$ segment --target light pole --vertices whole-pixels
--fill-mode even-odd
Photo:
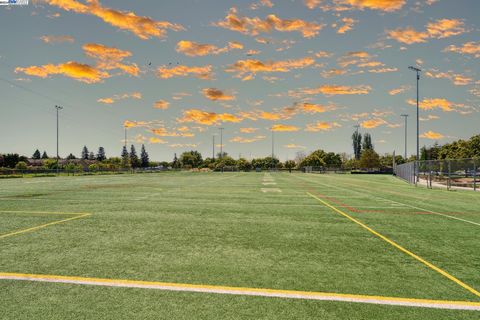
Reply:
[[[224,128],[222,127],[219,128],[220,132],[220,159],[223,159],[223,132]]]
[[[419,130],[419,85],[420,75],[421,69],[417,68],[418,67],[409,66],[409,69],[415,72],[416,72],[416,82],[417,88],[416,103],[417,111],[416,109],[417,115],[417,140],[416,159],[417,161],[420,160],[419,157],[419,135],[420,137]]]
[[[213,135],[212,138],[213,142],[212,143],[212,160],[215,161],[215,135]]]
[[[127,147],[127,126],[124,126],[124,132],[125,130],[124,135],[125,135],[124,139],[124,145],[126,149]]]
[[[406,162],[407,156],[407,130],[408,120],[407,120],[409,116],[408,114],[403,114],[400,116],[404,117],[404,121],[405,137],[404,141],[405,145],[404,158]]]
[[[274,168],[274,132],[273,128],[271,128],[272,142],[272,171]]]
[[[57,105],[55,106],[56,110],[56,122],[57,126],[56,135],[56,155],[57,153],[56,160],[56,166],[57,176],[59,173],[59,111],[63,109],[63,107]]]

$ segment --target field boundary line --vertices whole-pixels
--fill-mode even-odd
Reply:
[[[207,293],[250,296],[270,297],[294,299],[332,301],[386,305],[390,305],[412,307],[419,307],[441,309],[468,310],[480,311],[480,302],[437,300],[427,299],[394,297],[367,295],[346,294],[334,293],[275,289],[237,287],[195,284],[171,283],[167,282],[109,279],[85,277],[50,275],[11,273],[0,273],[0,280],[9,280],[24,281],[86,285],[129,288],[154,289],[167,291],[186,292]]]
[[[431,269],[437,272],[470,292],[480,298],[480,292],[476,290],[467,284],[463,282],[447,272],[440,268],[427,261],[414,253],[403,247],[387,237],[379,233],[360,221],[354,218],[348,214],[337,208],[320,198],[314,195],[309,192],[307,192],[310,196],[319,201],[336,212],[362,227],[374,235],[378,237],[391,245],[401,251],[412,257],[425,265]]]
[[[93,215],[89,213],[85,213],[77,216],[65,219],[59,220],[44,224],[24,229],[22,229],[11,232],[4,234],[0,234],[0,239],[2,239],[13,236],[25,233],[31,232],[48,227],[54,225],[68,222],[70,221],[88,217]]]
[[[14,213],[33,214],[53,215],[78,215],[91,214],[89,213],[84,213],[86,212],[81,213],[69,212],[59,212],[39,211],[25,211],[5,210],[0,210],[0,213]]]

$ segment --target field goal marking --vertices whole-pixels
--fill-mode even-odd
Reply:
[[[478,297],[480,297],[480,292],[463,282],[447,272],[440,268],[427,261],[414,253],[403,247],[392,240],[374,230],[365,224],[339,209],[309,192],[306,193],[323,204],[346,218],[362,227],[374,235],[388,243],[397,249],[403,252],[412,257],[426,266],[442,275]]]
[[[171,283],[165,282],[94,278],[69,276],[11,273],[0,273],[0,280],[29,281],[36,282],[57,283],[111,287],[151,289],[180,292],[185,292],[208,293],[247,296],[274,297],[279,298],[344,302],[413,307],[418,307],[440,309],[467,310],[480,311],[480,302],[439,300],[378,296],[318,292],[259,288],[237,287],[195,284]]]
[[[28,214],[35,215],[33,214],[48,215],[63,215],[72,216],[72,217],[60,220],[58,220],[48,223],[31,227],[25,229],[21,229],[10,232],[4,234],[0,234],[0,239],[2,239],[13,236],[21,234],[35,231],[51,226],[79,219],[86,218],[92,215],[91,213],[82,213],[60,212],[54,212],[32,211],[14,211],[0,210],[0,213],[19,213]]]

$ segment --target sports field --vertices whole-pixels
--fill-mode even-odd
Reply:
[[[472,192],[434,190],[416,188],[389,176],[324,175],[289,173],[161,173],[151,174],[20,179],[2,180],[0,187],[0,319],[480,319],[480,196]]]

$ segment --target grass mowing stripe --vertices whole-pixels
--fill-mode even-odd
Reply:
[[[132,288],[153,289],[169,291],[174,291],[223,294],[236,295],[251,296],[272,297],[294,299],[314,300],[348,302],[384,305],[390,305],[441,309],[472,310],[480,311],[480,303],[476,302],[422,299],[378,296],[331,293],[321,292],[269,289],[259,288],[236,287],[190,284],[145,281],[115,279],[110,279],[79,277],[52,275],[26,274],[16,273],[0,273],[0,279],[9,280],[27,281],[99,286]]]
[[[458,279],[442,269],[436,266],[417,255],[401,246],[392,240],[381,234],[377,232],[360,221],[356,219],[344,212],[333,206],[327,202],[308,192],[307,192],[310,196],[314,198],[333,210],[343,216],[367,230],[371,233],[385,241],[393,246],[399,250],[409,255],[415,259],[422,263],[431,269],[439,273],[472,293],[478,297],[480,297],[480,292]]]
[[[16,213],[33,214],[52,215],[79,215],[90,214],[88,213],[83,213],[65,212],[53,212],[35,211],[17,211],[5,210],[1,210],[0,213]]]
[[[0,239],[1,239],[29,232],[35,231],[39,229],[46,228],[46,227],[58,224],[63,223],[74,220],[84,218],[85,218],[92,215],[88,213],[77,216],[65,219],[56,221],[41,225],[25,229],[23,229],[12,232],[6,234],[0,235]]]

